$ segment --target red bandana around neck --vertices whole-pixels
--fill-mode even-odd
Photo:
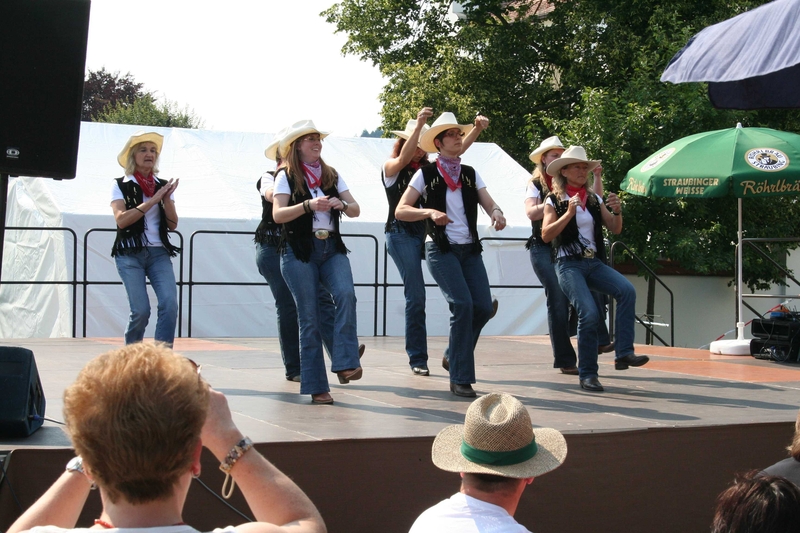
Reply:
[[[135,179],[142,189],[145,196],[153,197],[155,193],[156,183],[153,174],[151,173],[146,177],[137,171],[133,173]]]
[[[317,162],[308,164],[306,163],[302,163],[303,165],[304,172],[309,189],[319,188],[321,184],[321,178],[322,172],[320,164],[318,160]]]
[[[460,173],[461,169],[460,158],[449,158],[440,155],[436,161],[437,166],[451,192],[461,188],[462,184],[460,178]],[[456,179],[451,178],[454,175]]]
[[[574,187],[567,184],[566,191],[568,196],[571,197],[577,194],[581,200],[581,208],[585,210],[586,206],[587,194],[585,187]]]

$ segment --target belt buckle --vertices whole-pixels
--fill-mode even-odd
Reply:
[[[589,248],[585,248],[583,251],[583,254],[582,254],[584,258],[594,258],[595,256],[595,251]]]
[[[318,239],[322,240],[326,240],[330,235],[330,231],[323,229],[319,229],[314,231],[314,236]]]

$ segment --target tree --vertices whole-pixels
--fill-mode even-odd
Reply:
[[[165,127],[192,128],[202,128],[203,122],[187,107],[180,109],[176,103],[168,100],[159,104],[151,95],[147,94],[137,99],[133,103],[119,102],[113,107],[108,107],[98,115],[96,121],[123,124],[132,124]]]
[[[493,121],[483,137],[500,145],[524,166],[531,168],[527,157],[532,146],[549,135],[558,134],[565,143],[584,145],[593,157],[603,159],[605,189],[616,192],[627,170],[670,141],[700,131],[733,127],[739,120],[745,125],[800,131],[800,112],[736,112],[713,110],[701,84],[668,85],[658,80],[669,59],[700,29],[765,2],[761,0],[670,0],[554,0],[551,6],[543,0],[462,0],[463,16],[450,15],[450,0],[342,0],[321,15],[349,37],[342,51],[376,63],[388,81],[381,94],[383,130],[400,129],[415,110],[427,104],[438,111],[452,111],[464,122],[480,111]],[[736,199],[692,200],[652,199],[623,195],[626,214],[623,240],[651,266],[659,259],[675,260],[684,268],[701,273],[732,272],[736,237]],[[800,208],[792,197],[757,201],[749,200],[745,224],[749,236],[795,236],[800,228]],[[752,287],[780,281],[772,270],[749,254],[745,264],[746,282]]]
[[[363,137],[379,138],[382,137],[384,132],[381,128],[377,128],[371,132],[365,129],[362,132],[360,136]]]
[[[84,84],[82,111],[81,121],[94,121],[107,106],[115,107],[119,101],[130,104],[139,98],[152,94],[143,90],[143,84],[135,81],[131,73],[121,76],[119,72],[110,73],[103,67],[97,71],[88,71]]]

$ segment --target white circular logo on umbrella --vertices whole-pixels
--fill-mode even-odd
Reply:
[[[671,155],[677,150],[673,147],[664,150],[655,155],[642,167],[641,171],[644,172],[648,171],[654,168],[663,162],[671,156]]]
[[[770,148],[757,148],[748,151],[745,155],[745,159],[750,166],[757,169],[768,172],[779,171],[785,168],[789,162],[788,157],[782,152],[778,150]]]

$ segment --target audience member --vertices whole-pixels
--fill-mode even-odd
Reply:
[[[735,480],[732,486],[722,492],[718,498],[711,533],[787,533],[800,531],[800,489],[788,480],[778,476],[760,476],[753,471]]]

